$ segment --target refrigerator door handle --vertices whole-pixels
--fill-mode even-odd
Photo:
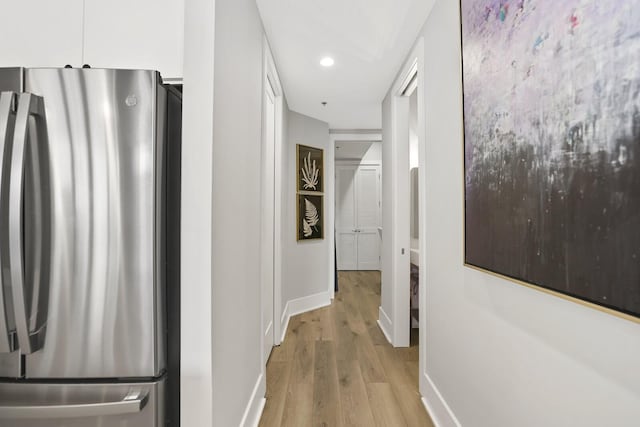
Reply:
[[[29,93],[22,93],[19,97],[14,136],[11,154],[11,168],[9,182],[8,210],[9,264],[18,343],[23,354],[30,354],[40,349],[43,345],[46,320],[46,314],[37,311],[46,311],[48,296],[48,288],[42,284],[43,275],[38,274],[43,267],[44,221],[41,204],[43,199],[40,194],[36,194],[34,203],[36,214],[33,230],[24,230],[24,192],[27,156],[31,153],[37,152],[37,148],[28,146],[30,139],[30,116],[35,119],[37,138],[46,138],[46,121],[43,98]],[[25,286],[25,244],[24,237],[27,232],[32,233],[34,237],[33,248],[34,269],[39,271],[33,272],[34,282],[28,290]],[[34,177],[34,193],[41,193],[42,189],[39,177]],[[40,173],[36,158],[32,167],[35,175]],[[39,325],[38,320],[44,322]]]
[[[13,313],[8,309],[12,303],[10,292],[4,293],[9,290],[8,278],[8,266],[4,264],[8,252],[7,237],[7,226],[8,190],[7,186],[8,168],[15,121],[15,92],[1,92],[0,97],[0,237],[0,353],[9,353],[16,350],[15,328],[13,326]]]
[[[148,398],[148,393],[140,390],[132,391],[120,401],[83,404],[49,405],[37,406],[0,406],[0,419],[57,419],[95,417],[133,414],[141,412],[147,404]]]

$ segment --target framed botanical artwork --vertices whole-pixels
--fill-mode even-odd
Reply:
[[[324,167],[323,162],[323,150],[318,148],[297,144],[297,191],[302,192],[323,192]]]
[[[297,199],[297,241],[320,239],[324,239],[324,215],[323,196],[312,194],[298,194]]]
[[[640,64],[640,0],[595,2],[578,0],[461,0],[464,114],[465,232],[465,264],[636,321],[640,321]]]

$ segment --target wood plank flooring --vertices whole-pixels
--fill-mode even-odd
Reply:
[[[407,426],[434,427],[421,401],[418,386],[418,351],[417,334],[412,334],[412,347],[395,349],[389,344],[377,325],[378,307],[380,303],[380,272],[341,272],[339,278],[340,290],[331,306],[291,318],[285,340],[281,346],[274,348],[267,366],[267,400],[260,424],[261,427],[291,426],[296,427],[371,426],[386,427]]]

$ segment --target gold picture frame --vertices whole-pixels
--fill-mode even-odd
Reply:
[[[324,193],[324,174],[323,149],[299,144],[297,144],[296,157],[296,176],[297,182],[296,187],[298,192],[303,192]]]
[[[324,195],[316,193],[298,193],[296,203],[296,216],[297,220],[296,229],[296,233],[297,241],[324,240]]]

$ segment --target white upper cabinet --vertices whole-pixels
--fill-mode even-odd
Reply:
[[[82,64],[82,54],[83,0],[17,0],[17,1],[2,1],[2,23],[0,27],[0,67],[22,66],[27,67],[62,67],[67,64],[78,66]]]
[[[183,75],[184,2],[184,0],[85,0],[84,51],[84,62],[94,68],[152,69],[160,71],[164,79],[181,79]]]

